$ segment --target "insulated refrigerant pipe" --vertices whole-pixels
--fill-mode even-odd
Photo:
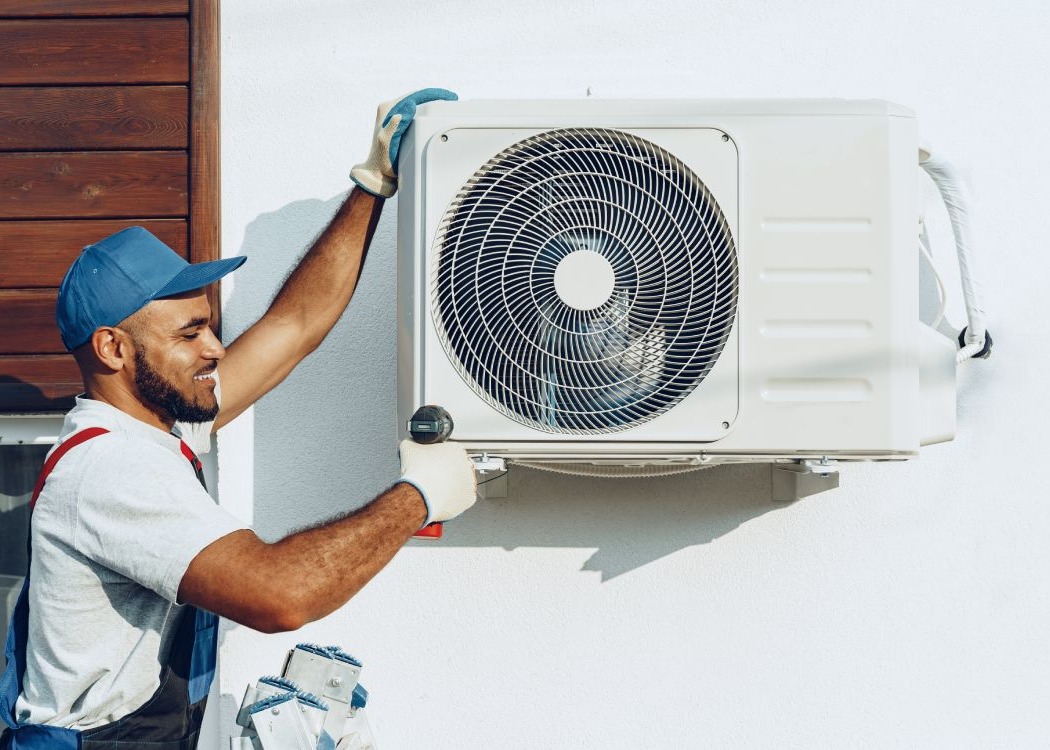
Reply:
[[[451,416],[447,410],[442,407],[434,405],[425,405],[416,410],[408,423],[408,431],[413,441],[422,444],[428,444],[444,442],[450,437],[454,426]],[[435,522],[426,525],[414,534],[412,538],[423,539],[441,539],[443,532],[443,523]]]

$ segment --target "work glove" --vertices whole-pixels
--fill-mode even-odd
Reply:
[[[454,92],[438,88],[427,88],[379,105],[372,147],[367,159],[352,168],[350,178],[363,189],[372,194],[385,198],[393,196],[397,189],[398,155],[402,136],[409,127],[419,104],[437,100],[455,101],[459,98]]]
[[[402,475],[399,481],[411,484],[422,494],[427,510],[427,518],[425,524],[452,519],[472,506],[476,500],[476,480],[473,463],[459,444],[451,441],[423,445],[407,439],[401,442],[399,447]]]

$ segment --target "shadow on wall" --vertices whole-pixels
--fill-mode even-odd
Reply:
[[[253,496],[255,529],[264,538],[272,539],[362,505],[397,478],[396,429],[394,422],[395,374],[395,205],[386,208],[352,303],[323,344],[293,371],[287,380],[257,404],[254,413],[254,475]],[[229,341],[260,317],[291,270],[343,202],[342,194],[329,200],[299,200],[259,217],[248,224],[240,251],[249,260],[236,272],[234,290],[223,311],[224,340]]]
[[[715,467],[679,475],[644,479],[594,478],[564,475],[512,466],[508,478],[508,497],[479,501],[473,510],[445,526],[444,546],[560,547],[598,548],[581,569],[600,573],[603,582],[686,548],[716,540],[751,519],[784,506],[770,501],[770,471],[767,465],[751,464]]]
[[[57,385],[65,392],[63,396],[45,393],[36,385],[8,375],[0,375],[0,416],[4,413],[64,413],[74,406],[73,394],[82,392],[81,382]]]
[[[325,343],[255,409],[254,517],[259,535],[271,539],[361,505],[390,485],[398,475],[396,452],[396,201],[385,209],[353,302]],[[714,540],[757,516],[782,507],[770,501],[769,469],[764,464],[720,467],[657,479],[591,479],[514,467],[508,477],[508,497],[481,501],[474,509],[447,526],[440,547],[551,547],[598,548],[582,569],[600,572],[604,581],[686,548]],[[304,199],[258,217],[247,226],[241,253],[250,259],[237,273],[235,290],[223,313],[227,341],[259,317],[294,263],[334,214],[343,196],[325,201]]]

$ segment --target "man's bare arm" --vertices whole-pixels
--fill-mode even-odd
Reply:
[[[251,530],[236,531],[210,544],[193,559],[179,586],[179,601],[193,604],[252,628],[267,633],[295,630],[340,608],[382,568],[426,520],[427,508],[419,491],[411,485],[400,482],[367,505],[345,517],[308,530],[295,533],[275,543],[262,542]]]
[[[355,187],[332,220],[289,277],[262,318],[227,347],[226,355],[219,365],[222,382],[222,404],[213,429],[218,429],[232,420],[284,379],[299,362],[319,345],[337,321],[352,297],[384,203],[381,199]]]

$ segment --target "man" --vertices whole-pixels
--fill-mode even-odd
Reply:
[[[339,608],[385,565],[414,532],[427,523],[452,518],[475,502],[475,479],[469,457],[455,444],[401,446],[402,477],[393,487],[350,515],[268,544],[216,506],[205,491],[196,452],[209,449],[209,433],[230,422],[277,384],[324,339],[350,300],[385,199],[396,191],[397,150],[419,102],[456,98],[452,93],[430,88],[381,107],[370,157],[350,173],[357,186],[285,283],[265,315],[226,349],[212,334],[205,287],[245,262],[239,257],[190,266],[142,228],[129,228],[86,248],[67,273],[60,290],[57,317],[63,339],[80,366],[86,389],[66,419],[60,443],[49,456],[32,516],[30,572],[8,636],[8,670],[0,683],[0,711],[8,728],[0,742],[2,750],[146,747],[164,750],[194,749],[214,666],[216,614],[265,632],[294,630]]]

